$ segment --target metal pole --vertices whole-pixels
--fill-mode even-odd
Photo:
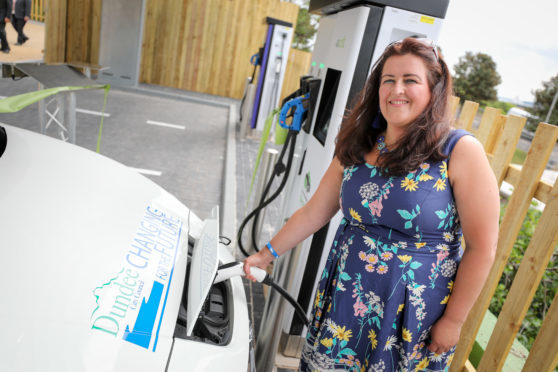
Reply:
[[[253,210],[259,205],[261,198],[267,183],[272,175],[274,170],[274,166],[277,160],[278,154],[278,150],[270,148],[267,148],[263,155],[262,167],[258,179],[258,183],[256,189],[256,193],[253,200]],[[256,228],[256,241],[258,244],[260,238],[264,220],[266,208],[265,208],[260,211],[258,221]],[[250,246],[253,253],[256,247],[253,247],[251,243]],[[250,233],[251,235],[251,228]]]

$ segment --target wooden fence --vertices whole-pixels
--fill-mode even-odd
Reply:
[[[44,1],[46,0],[32,0],[31,15],[31,19],[36,21],[43,22],[45,21],[45,14]]]
[[[296,4],[273,0],[146,0],[139,81],[145,83],[240,99],[243,93],[246,78],[252,75],[253,67],[249,60],[263,45],[267,30],[266,17],[276,18],[296,25],[299,8]],[[49,0],[46,4],[45,63],[69,62],[98,65],[101,20],[102,0]],[[298,87],[299,76],[308,73],[311,54],[291,49],[286,74],[282,98]],[[35,0],[42,5],[42,0]]]
[[[250,57],[262,47],[267,30],[266,17],[276,18],[296,25],[299,7],[292,3],[281,2],[277,0],[236,0],[232,1],[212,0],[169,0],[164,2],[157,0],[147,0],[141,65],[140,82],[165,86],[215,95],[237,98],[241,98],[245,84],[245,79],[251,75],[253,67],[250,63]],[[293,75],[302,75],[297,71]]]
[[[543,123],[539,124],[523,166],[510,164],[525,123],[525,118],[502,115],[499,109],[485,108],[479,127],[473,130],[473,123],[478,107],[478,103],[465,101],[454,126],[472,131],[484,146],[500,186],[504,180],[515,187],[500,224],[499,240],[495,262],[480,296],[463,327],[462,334],[451,367],[451,371],[475,371],[468,359],[484,316],[488,308],[533,198],[546,204],[532,238],[519,267],[492,334],[476,371],[494,372],[501,370],[515,338],[530,305],[558,241],[558,181],[553,185],[540,179],[558,138],[558,127]],[[539,333],[522,370],[540,372],[552,371],[558,362],[558,294],[547,313]],[[458,101],[457,97],[453,103],[454,112],[458,109]]]

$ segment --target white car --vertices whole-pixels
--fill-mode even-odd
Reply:
[[[6,131],[7,145],[0,159],[0,250],[1,254],[0,287],[0,371],[246,371],[251,362],[251,333],[243,284],[239,276],[213,285],[218,264],[234,260],[227,247],[219,243],[217,213],[203,221],[171,195],[153,182],[121,164],[85,149],[39,134],[2,124]]]

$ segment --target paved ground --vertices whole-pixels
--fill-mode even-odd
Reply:
[[[7,24],[6,27],[7,39],[11,50],[9,54],[0,53],[0,62],[31,61],[35,61],[42,60],[43,56],[44,42],[44,25],[45,24],[33,21],[28,21],[24,28],[24,33],[30,38],[27,42],[20,46],[15,45],[17,41],[17,34],[11,24]]]
[[[131,167],[139,169],[147,176],[174,195],[202,218],[206,217],[211,208],[221,203],[227,129],[229,106],[224,102],[221,106],[198,103],[177,95],[167,97],[159,95],[157,91],[146,92],[121,90],[113,88],[109,92],[105,113],[111,115],[104,120],[100,153]],[[101,116],[77,112],[77,145],[95,151]],[[11,114],[0,114],[0,121],[12,125],[35,131],[39,131],[38,104],[34,104],[17,113]],[[104,90],[86,90],[76,92],[77,109],[97,112],[102,111]],[[35,90],[38,84],[31,77],[16,81],[0,79],[0,94],[10,96]],[[56,125],[50,124],[49,134],[54,137],[58,136]],[[148,124],[151,122],[160,122],[176,127]]]

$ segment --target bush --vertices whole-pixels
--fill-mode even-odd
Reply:
[[[498,101],[483,101],[482,104],[483,107],[491,107],[495,108],[500,109],[502,110],[502,114],[507,114],[507,113],[511,108],[516,107],[516,105],[508,102]]]
[[[529,350],[532,346],[547,312],[555,296],[558,286],[558,267],[557,263],[558,255],[555,248],[555,250],[538,288],[520,329],[516,338]],[[516,273],[541,215],[540,211],[530,208],[526,216],[519,234],[515,243],[509,259],[491,302],[489,310],[496,315],[500,313]],[[505,204],[502,209],[502,215],[505,208]]]

